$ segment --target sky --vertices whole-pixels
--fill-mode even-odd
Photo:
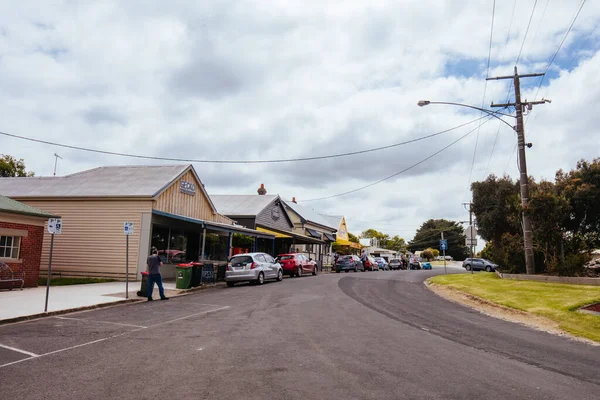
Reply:
[[[516,64],[520,73],[544,73],[579,8],[580,0],[463,1],[459,0],[351,1],[182,1],[64,1],[0,2],[0,131],[63,144],[147,156],[204,160],[266,160],[312,157],[366,150],[420,138],[476,120],[485,114],[462,107],[443,105],[416,106],[419,100],[463,103],[479,107],[514,100],[510,79],[486,82],[485,77],[513,75]],[[462,203],[470,201],[470,184],[491,174],[517,176],[515,132],[497,120],[482,119],[437,136],[382,150],[352,156],[297,162],[254,164],[193,163],[209,194],[253,194],[263,182],[269,194],[278,194],[326,214],[345,215],[350,232],[357,234],[370,227],[409,240],[426,219],[469,220]],[[527,152],[528,173],[537,179],[553,179],[556,170],[574,168],[578,159],[599,157],[600,95],[600,2],[587,1],[544,79],[522,78],[522,99],[553,101],[536,107],[525,118],[526,140],[534,145]],[[92,153],[40,144],[0,135],[0,153],[20,158],[38,176],[51,176],[58,152],[57,176],[99,166],[172,163]],[[389,179],[362,190],[355,190],[394,175]],[[327,199],[310,201],[347,192],[352,193]]]

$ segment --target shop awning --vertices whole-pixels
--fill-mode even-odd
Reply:
[[[318,239],[321,239],[321,234],[317,231],[312,229],[306,228],[307,233],[311,236]]]
[[[257,227],[256,230],[262,232],[270,234],[275,236],[275,238],[292,238],[292,236],[281,233],[264,228],[260,227]]]
[[[333,235],[328,233],[324,233],[325,236],[327,240],[332,241],[330,242],[335,242],[336,240],[336,239]]]
[[[335,244],[344,246],[348,246],[356,249],[360,249],[363,247],[358,243],[357,243],[346,240],[339,238],[336,239]]]

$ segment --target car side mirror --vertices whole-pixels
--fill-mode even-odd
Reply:
[[[312,258],[309,258],[309,261],[312,261]]]

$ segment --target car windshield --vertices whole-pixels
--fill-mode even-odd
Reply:
[[[253,260],[251,256],[234,256],[230,261],[231,265],[235,267],[238,266],[245,266],[245,265],[253,262]]]
[[[352,256],[350,255],[345,255],[347,256],[343,256],[339,259],[344,260],[348,260],[352,259]]]

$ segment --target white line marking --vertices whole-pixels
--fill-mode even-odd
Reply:
[[[39,357],[39,355],[34,353],[19,349],[5,345],[0,344],[0,347],[3,348],[17,352],[27,355],[28,355],[31,357]]]
[[[148,327],[138,325],[128,324],[119,323],[106,321],[93,320],[89,319],[85,319],[73,318],[56,316],[55,318],[65,320],[83,321],[88,322],[93,322],[100,323],[109,324],[127,327],[142,328],[146,328]]]
[[[66,348],[57,350],[39,355],[36,355],[32,353],[25,353],[33,356],[28,358],[0,365],[0,368],[2,368],[23,362],[24,361],[30,360],[35,358],[39,358],[66,351],[101,342],[147,329],[163,325],[182,320],[188,318],[200,315],[207,314],[231,308],[228,306],[218,308],[189,315],[168,321],[163,322],[152,325],[148,327],[140,327],[140,328],[103,338],[93,341],[84,343]],[[13,349],[19,351],[21,350]]]

